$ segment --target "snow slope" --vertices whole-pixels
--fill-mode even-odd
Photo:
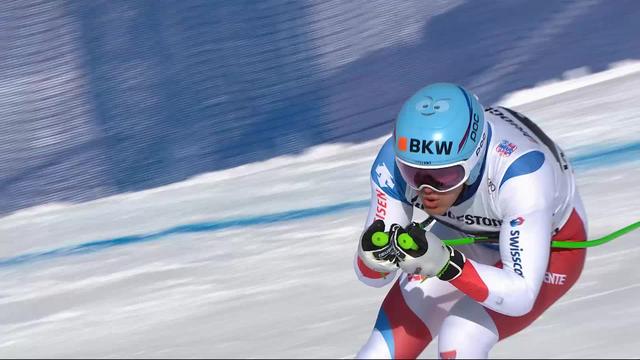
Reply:
[[[299,156],[287,156],[198,176],[187,181],[145,191],[115,196],[81,204],[52,204],[24,210],[0,219],[0,357],[131,357],[330,358],[353,357],[368,336],[386,289],[369,288],[355,280],[351,263],[356,241],[366,216],[369,195],[368,180],[369,167],[384,137],[362,144],[335,144],[316,147]],[[640,71],[635,63],[597,74],[585,76],[510,95],[501,101],[528,115],[561,144],[576,167],[578,183],[589,215],[589,234],[594,239],[640,219],[636,180],[640,175],[640,103]],[[640,260],[639,231],[589,251],[583,277],[569,293],[526,330],[496,345],[492,357],[585,358],[634,357],[640,350],[634,338],[640,325],[640,275],[632,266]],[[423,357],[436,357],[434,343],[424,351]]]

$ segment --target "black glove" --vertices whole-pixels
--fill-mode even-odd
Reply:
[[[449,281],[458,277],[461,273],[466,259],[463,253],[445,244],[434,234],[425,230],[417,223],[411,223],[406,229],[406,234],[404,231],[398,232],[397,236],[392,236],[392,242],[398,251],[399,267],[404,271],[408,273],[421,275],[427,277],[432,277],[436,276],[442,280]]]
[[[390,234],[394,234],[398,229],[402,229],[399,225],[395,224],[392,225],[389,233],[385,232],[385,225],[383,220],[376,220],[364,231],[361,237],[358,252],[361,259],[370,269],[380,272],[386,273],[394,271],[398,269],[398,260],[397,256],[398,252],[391,238]]]

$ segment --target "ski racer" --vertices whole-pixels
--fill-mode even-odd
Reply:
[[[395,121],[393,134],[382,146],[371,168],[371,203],[364,230],[359,240],[354,265],[358,278],[367,285],[381,287],[393,282],[381,306],[371,335],[357,354],[357,358],[416,358],[437,335],[440,358],[486,358],[495,343],[526,328],[575,284],[582,272],[587,249],[551,249],[551,240],[582,241],[587,238],[587,218],[576,185],[571,165],[560,148],[534,123],[524,115],[505,107],[483,108],[476,96],[457,84],[437,83],[422,88],[404,103]],[[496,243],[478,243],[453,247],[444,244],[441,239],[453,239],[472,235],[497,239]]]

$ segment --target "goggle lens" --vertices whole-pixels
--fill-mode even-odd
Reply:
[[[412,167],[397,160],[396,162],[402,176],[409,186],[417,190],[419,190],[426,186],[440,192],[448,191],[460,185],[465,178],[466,173],[464,167],[461,165],[454,165],[449,167],[434,169],[424,169]]]

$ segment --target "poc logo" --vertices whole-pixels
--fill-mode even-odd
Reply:
[[[474,142],[478,142],[476,140],[477,136],[477,132],[479,128],[479,117],[477,113],[474,113],[473,116],[472,130],[470,136],[470,137]]]
[[[412,153],[434,154],[441,155],[443,154],[448,155],[450,154],[453,145],[453,141],[442,141],[424,140],[412,138],[408,139],[405,137],[400,137],[398,140],[398,149],[401,151],[408,151]]]
[[[479,154],[483,146],[486,139],[486,133],[484,133],[480,143],[477,148],[475,152],[476,156],[479,156]]]

